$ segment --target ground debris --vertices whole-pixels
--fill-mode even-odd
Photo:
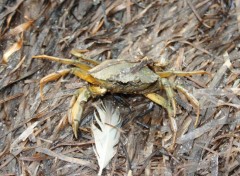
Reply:
[[[85,118],[81,126],[81,139],[74,139],[71,127],[68,123],[67,111],[73,92],[87,83],[72,76],[66,76],[45,86],[44,91],[46,99],[42,100],[40,96],[39,87],[39,80],[49,74],[68,67],[51,61],[32,59],[33,55],[44,54],[64,58],[77,58],[73,51],[80,51],[85,57],[90,57],[96,61],[91,64],[109,59],[127,59],[133,61],[140,60],[146,56],[158,64],[170,70],[184,71],[203,70],[208,71],[210,75],[194,75],[180,78],[174,76],[170,78],[193,94],[199,101],[201,109],[198,126],[194,127],[195,117],[194,109],[183,94],[177,91],[176,99],[178,103],[176,120],[178,125],[177,142],[173,151],[168,151],[172,136],[171,128],[165,110],[141,96],[107,95],[102,100],[110,100],[114,106],[119,108],[123,121],[122,133],[116,156],[112,159],[112,163],[103,171],[103,175],[218,175],[238,175],[240,171],[239,163],[240,133],[240,63],[239,59],[240,51],[240,4],[238,0],[222,1],[209,1],[187,0],[183,1],[151,0],[140,1],[136,0],[92,0],[39,1],[5,0],[0,5],[0,128],[0,175],[96,175],[98,170],[97,161],[93,149],[93,141],[90,129],[93,113],[92,103],[97,100],[91,100],[84,111]]]

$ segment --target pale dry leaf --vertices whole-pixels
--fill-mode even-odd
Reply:
[[[39,124],[39,121],[35,122],[24,130],[21,135],[16,138],[12,143],[10,147],[10,151],[11,153],[13,152],[15,148],[19,147],[19,143],[26,140],[33,132],[35,127]]]
[[[71,157],[64,155],[65,154],[55,152],[46,148],[38,147],[35,150],[36,152],[45,154],[46,155],[51,156],[58,159],[69,162],[70,163],[75,163],[81,165],[90,167],[94,169],[95,169],[95,165],[93,164],[89,161],[82,159]]]
[[[10,56],[14,53],[22,48],[23,42],[23,38],[20,38],[18,41],[11,46],[5,51],[4,51],[2,63],[4,64],[8,63],[9,59]]]
[[[34,20],[29,20],[26,22],[21,24],[10,30],[10,31],[6,36],[6,37],[11,36],[16,36],[16,35],[26,31],[28,28],[29,30],[29,26],[30,28],[32,24],[33,24]]]
[[[100,105],[95,105],[96,108],[98,113],[94,112],[95,118],[97,122],[97,125],[96,125],[92,123],[91,128],[95,142],[94,152],[96,154],[99,166],[99,171],[98,175],[102,175],[102,170],[105,168],[116,153],[116,149],[115,147],[118,142],[119,142],[120,134],[120,129],[121,123],[120,114],[118,109],[114,109],[112,105],[110,103],[106,103],[105,106],[102,102]]]

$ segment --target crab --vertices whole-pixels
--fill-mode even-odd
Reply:
[[[78,138],[78,131],[85,105],[91,97],[102,96],[107,92],[129,94],[141,94],[157,104],[163,107],[167,112],[172,132],[172,136],[171,149],[175,145],[177,133],[177,124],[175,118],[177,109],[176,107],[175,94],[174,89],[182,92],[193,106],[196,112],[195,126],[197,126],[200,112],[200,108],[198,100],[194,96],[181,86],[170,81],[168,78],[174,75],[177,76],[189,76],[199,74],[206,74],[208,73],[202,70],[189,72],[177,71],[163,71],[156,66],[157,65],[145,56],[141,61],[131,61],[124,59],[118,59],[106,60],[100,63],[94,60],[81,57],[77,60],[67,59],[44,55],[38,55],[33,57],[37,59],[45,59],[71,65],[74,67],[61,70],[46,76],[40,80],[40,94],[42,99],[44,99],[43,88],[46,83],[56,80],[70,73],[89,83],[87,86],[82,87],[76,92],[72,98],[68,112],[70,119],[72,119],[72,127],[75,137]],[[161,89],[164,89],[166,93],[166,98],[156,92]],[[159,70],[161,71],[154,71]]]

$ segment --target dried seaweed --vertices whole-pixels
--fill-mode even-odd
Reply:
[[[0,5],[0,62],[6,64],[0,64],[0,144],[0,175],[97,175],[96,159],[92,147],[93,141],[90,130],[90,124],[93,114],[92,104],[96,99],[90,100],[84,112],[84,124],[80,127],[83,135],[77,141],[73,137],[71,127],[68,123],[67,114],[71,95],[79,88],[87,84],[74,76],[67,76],[56,82],[47,85],[45,90],[47,97],[43,102],[40,97],[39,86],[39,80],[43,77],[58,70],[67,68],[66,66],[45,60],[32,59],[33,55],[45,54],[63,58],[77,57],[70,54],[72,49],[79,51],[99,62],[108,59],[122,58],[134,61],[140,60],[146,56],[167,69],[181,71],[205,70],[213,76],[195,75],[178,78],[171,76],[171,81],[184,87],[200,101],[200,120],[198,126],[194,128],[195,114],[193,108],[181,92],[176,92],[176,99],[178,103],[176,120],[178,125],[177,142],[174,151],[164,151],[170,144],[172,135],[166,111],[143,97],[132,95],[107,95],[101,98],[106,99],[118,106],[123,120],[123,133],[117,154],[111,167],[111,173],[107,168],[106,173],[111,175],[239,175],[240,170],[239,159],[240,90],[239,53],[240,25],[240,4],[238,0],[222,1],[199,0],[172,1],[144,0],[146,1],[129,0],[125,1],[119,0],[90,1],[86,0],[44,1],[5,0]],[[164,91],[158,91],[165,97]]]

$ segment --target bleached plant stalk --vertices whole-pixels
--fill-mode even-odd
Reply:
[[[119,127],[120,129],[121,123],[120,114],[118,109],[114,109],[112,105],[109,103],[105,103],[105,105],[101,102],[100,104],[96,105],[95,106],[97,110],[98,114],[95,112],[94,113],[95,118],[98,126],[97,126],[93,123],[92,122],[91,128],[95,143],[94,151],[97,157],[98,162],[99,166],[99,170],[98,175],[102,175],[102,172],[104,168],[105,168],[116,153],[116,149],[115,147],[116,145],[119,141],[120,136],[120,132]]]

